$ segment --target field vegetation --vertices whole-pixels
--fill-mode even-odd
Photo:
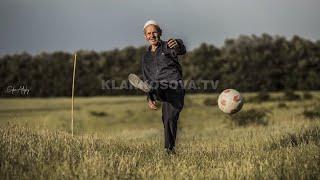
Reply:
[[[163,148],[163,130],[161,118],[161,111],[152,111],[147,108],[145,97],[133,96],[75,98],[75,118],[74,137],[70,132],[70,98],[22,98],[0,99],[0,178],[5,179],[125,179],[299,179],[320,179],[320,131],[319,100],[320,94],[316,92],[308,92],[307,99],[304,92],[293,92],[301,98],[291,99],[284,93],[270,93],[264,92],[243,94],[246,100],[242,111],[232,116],[224,114],[219,110],[216,104],[217,94],[207,94],[187,95],[185,108],[182,112],[179,122],[177,149],[175,155],[167,155]]]

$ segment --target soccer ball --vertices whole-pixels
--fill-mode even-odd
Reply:
[[[243,98],[239,92],[237,90],[233,89],[226,89],[219,95],[218,99],[218,103],[219,109],[225,113],[229,114],[233,114],[241,110],[241,109],[243,105]]]

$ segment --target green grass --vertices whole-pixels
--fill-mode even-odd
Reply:
[[[320,118],[309,119],[303,115],[305,108],[317,104],[320,93],[312,92],[313,98],[308,100],[292,101],[280,101],[286,104],[286,108],[278,108],[279,101],[270,101],[262,103],[244,103],[243,112],[252,109],[266,109],[270,112],[268,124],[264,126],[255,124],[242,127],[235,126],[229,117],[221,112],[216,106],[206,106],[203,101],[208,98],[217,99],[217,94],[187,95],[186,106],[182,112],[179,121],[179,126],[177,144],[177,154],[169,156],[163,152],[163,130],[161,118],[161,111],[152,111],[147,108],[145,97],[110,97],[76,98],[75,103],[75,137],[70,136],[70,99],[64,98],[36,99],[0,99],[0,176],[4,179],[93,179],[113,178],[144,179],[311,179],[320,179]],[[244,94],[246,99],[255,94]],[[275,92],[272,97],[282,96]]]

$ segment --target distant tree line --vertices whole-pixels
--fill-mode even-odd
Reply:
[[[253,35],[247,36],[242,35],[235,39],[226,39],[223,46],[219,48],[208,44],[204,43],[199,46],[180,58],[183,69],[184,79],[189,80],[219,80],[218,89],[189,89],[188,92],[218,92],[226,88],[234,88],[240,91],[275,91],[291,89],[302,90],[320,90],[320,41],[315,42],[295,36],[288,40],[284,37],[280,36],[271,36],[267,34],[263,34],[260,36]],[[70,96],[72,79],[73,57],[72,53],[62,52],[56,52],[52,53],[43,53],[36,55],[32,55],[25,53],[10,55],[5,55],[0,58],[0,67],[1,97],[26,96],[26,94],[9,92],[11,87],[17,88],[24,87],[30,90],[27,96],[38,97]],[[126,80],[129,73],[135,73],[141,76],[141,58],[147,47],[134,47],[130,46],[120,50],[116,49],[109,51],[98,52],[90,51],[78,51],[78,56],[76,76],[76,88],[75,95],[80,96],[117,95],[124,95],[143,94],[136,90],[132,89],[102,89],[103,81],[110,80],[116,80],[117,83],[122,80]]]

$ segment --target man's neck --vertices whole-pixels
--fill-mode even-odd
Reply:
[[[152,45],[151,48],[151,52],[155,52],[158,46],[156,46]]]
[[[156,45],[151,45],[151,52],[155,52],[156,50],[159,46],[161,42],[161,41]]]

